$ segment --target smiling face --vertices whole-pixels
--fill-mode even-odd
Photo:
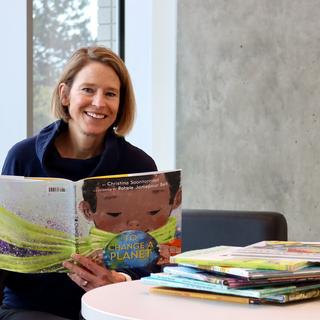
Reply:
[[[116,119],[119,108],[120,96],[120,88],[121,84],[118,76],[112,68],[99,62],[90,62],[79,71],[76,76],[70,89],[65,83],[61,83],[59,88],[62,105],[67,106],[70,115],[69,126],[70,131],[75,137],[88,136],[94,136],[103,137],[108,129],[112,126]]]
[[[92,218],[97,228],[114,233],[119,233],[126,230],[140,230],[146,232],[158,229],[167,223],[169,217],[173,206],[169,204],[170,198],[170,191],[169,186],[165,179],[164,175],[161,175],[159,185],[155,187],[143,189],[135,189],[127,191],[115,190],[96,190],[97,205],[95,214],[93,213]]]

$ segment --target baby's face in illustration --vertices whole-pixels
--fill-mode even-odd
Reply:
[[[146,232],[154,230],[166,224],[171,212],[172,207],[169,203],[170,199],[170,189],[164,175],[159,175],[160,181],[159,186],[151,188],[134,189],[126,191],[116,190],[101,190],[97,189],[96,196],[97,199],[96,212],[92,214],[92,218],[97,228],[114,233],[119,233],[126,230],[138,230]]]

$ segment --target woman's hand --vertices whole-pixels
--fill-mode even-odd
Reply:
[[[89,258],[79,254],[75,254],[71,256],[75,263],[68,261],[64,261],[63,266],[69,270],[70,270],[69,277],[77,284],[86,291],[108,284],[126,281],[126,279],[124,275],[115,271],[107,269],[105,266],[100,265]]]

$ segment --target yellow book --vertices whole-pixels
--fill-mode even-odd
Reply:
[[[259,299],[253,298],[230,295],[211,293],[193,290],[184,289],[180,289],[164,287],[152,287],[148,290],[153,293],[157,293],[170,295],[177,296],[192,298],[197,298],[202,299],[219,301],[232,302],[246,304],[252,304],[259,303]]]

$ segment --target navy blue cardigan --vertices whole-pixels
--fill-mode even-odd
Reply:
[[[8,153],[1,174],[40,177],[56,177],[69,179],[75,181],[86,177],[125,173],[137,173],[157,170],[154,160],[140,149],[127,142],[124,138],[118,137],[112,132],[108,133],[105,139],[105,147],[103,153],[99,156],[88,160],[70,159],[61,158],[54,147],[54,140],[63,130],[67,130],[67,124],[61,121],[57,121],[43,129],[38,135],[15,144]],[[78,319],[81,305],[81,296],[85,292],[64,274],[58,273],[36,274],[22,274],[9,272],[5,284],[3,303],[10,308],[23,308],[48,312],[71,319]],[[121,270],[129,274],[134,279],[147,275],[150,271],[141,269],[137,270]]]

